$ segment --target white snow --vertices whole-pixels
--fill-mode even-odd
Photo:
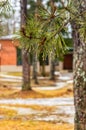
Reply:
[[[63,98],[59,97],[61,98],[43,98],[31,99],[33,98],[27,99],[18,98],[14,99],[2,99],[0,100],[0,104],[16,104],[29,105],[27,104],[33,105],[31,104],[42,105],[48,106],[57,105],[63,105],[61,104],[66,105],[73,105],[73,98]]]
[[[37,98],[39,99],[1,99],[0,102],[0,107],[3,108],[14,110],[19,114],[17,115],[27,115],[32,114],[33,116],[33,118],[31,119],[35,120],[54,121],[59,122],[57,121],[72,123],[73,125],[74,121],[74,111],[73,98],[41,98],[43,99]],[[32,105],[48,106],[56,106],[54,110],[50,111],[50,112],[46,110],[47,109],[40,111],[42,110],[35,110],[30,108],[26,108],[18,107],[10,106],[10,104],[12,105],[17,104],[26,105],[30,105],[34,104]],[[5,105],[9,104],[9,106],[7,106]]]

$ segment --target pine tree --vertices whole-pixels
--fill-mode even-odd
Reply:
[[[86,21],[85,23],[86,17],[86,0],[82,1],[80,0],[79,2],[78,0],[74,2],[76,2],[76,5],[74,6],[76,9],[75,13],[79,12],[78,13],[78,19],[77,17],[75,21],[73,18],[71,25],[72,23],[72,28],[73,32],[72,33],[74,44],[74,96],[75,112],[75,130],[85,130],[86,128],[86,104],[85,106],[86,102],[86,39],[85,41],[86,35]]]
[[[29,58],[29,54],[28,50],[24,47],[22,47],[22,60],[23,74],[23,81],[22,90],[31,90],[30,81],[30,65]],[[21,0],[21,29],[22,35],[27,35],[25,34],[25,30],[27,15],[27,0]],[[25,42],[24,44],[26,44]],[[27,44],[29,44],[28,42]]]

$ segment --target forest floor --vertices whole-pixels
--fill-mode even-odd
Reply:
[[[38,85],[35,85],[33,80],[31,81],[32,91],[21,91],[21,82],[12,82],[4,80],[5,81],[1,80],[0,83],[0,130],[73,130],[74,125],[72,119],[73,119],[73,115],[72,111],[73,107],[73,100],[72,102],[73,94],[73,87],[72,83],[70,83],[64,84],[64,87],[57,89],[56,84],[58,80],[54,81],[56,82],[50,80],[46,78],[47,79],[40,79]],[[48,88],[49,86],[49,90]]]

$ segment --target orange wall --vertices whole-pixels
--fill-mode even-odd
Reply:
[[[0,44],[2,45],[2,49],[0,51],[0,63],[1,61],[0,65],[16,65],[17,61],[17,54],[16,47],[13,45],[12,40],[6,39],[4,40],[0,40]]]

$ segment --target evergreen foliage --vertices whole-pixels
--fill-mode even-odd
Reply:
[[[30,14],[34,15],[35,13],[36,6],[36,2],[33,0],[27,0],[28,7],[27,10],[27,14],[29,18]]]
[[[0,17],[3,17],[1,16],[8,18],[10,15],[10,11],[12,8],[11,4],[10,4],[9,0],[1,0],[0,3]]]
[[[9,1],[10,0],[1,0],[0,3],[0,35],[4,34],[3,33],[3,23],[2,25],[3,21],[4,20],[6,20],[3,18],[9,18],[11,14],[10,10],[12,10],[12,7]]]
[[[20,46],[24,48],[29,52],[33,52],[35,51],[39,54],[41,50],[41,53],[43,53],[43,57],[46,57],[47,55],[51,55],[51,53],[53,54],[52,57],[58,56],[56,57],[62,56],[66,49],[66,45],[64,41],[63,35],[64,31],[65,33],[67,29],[68,28],[64,27],[64,23],[63,19],[66,19],[61,17],[63,16],[59,14],[57,10],[58,9],[54,10],[53,9],[53,13],[52,13],[52,9],[50,10],[49,11],[42,6],[42,7],[39,8],[39,14],[36,14],[36,17],[30,17],[27,21],[27,23],[25,27],[22,27],[22,28],[19,35],[20,35],[20,41],[21,45]],[[63,28],[62,26],[63,24]]]
[[[29,19],[27,16],[27,23],[25,27],[22,27],[22,28],[19,35],[20,35],[19,39],[21,44],[20,45],[22,49],[22,47],[24,48],[29,52],[33,53],[35,51],[39,56],[40,52],[43,54],[43,58],[44,58],[49,55],[50,56],[55,57],[59,57],[61,58],[66,51],[67,53],[67,46],[70,46],[71,43],[66,43],[64,39],[64,35],[68,33],[68,26],[69,22],[71,25],[74,21],[79,27],[78,31],[79,31],[83,40],[86,40],[86,11],[84,7],[84,5],[82,1],[77,3],[75,6],[74,1],[70,0],[71,1],[67,0],[65,2],[62,0],[54,0],[55,4],[51,5],[49,0],[47,4],[49,6],[45,7],[40,5],[39,8],[38,12],[36,14],[32,13],[31,17],[29,14]],[[35,11],[35,1],[27,1],[33,5],[34,9],[34,13]],[[83,10],[79,11],[79,6],[83,6]],[[30,9],[32,10],[31,8],[33,6],[30,6]]]

